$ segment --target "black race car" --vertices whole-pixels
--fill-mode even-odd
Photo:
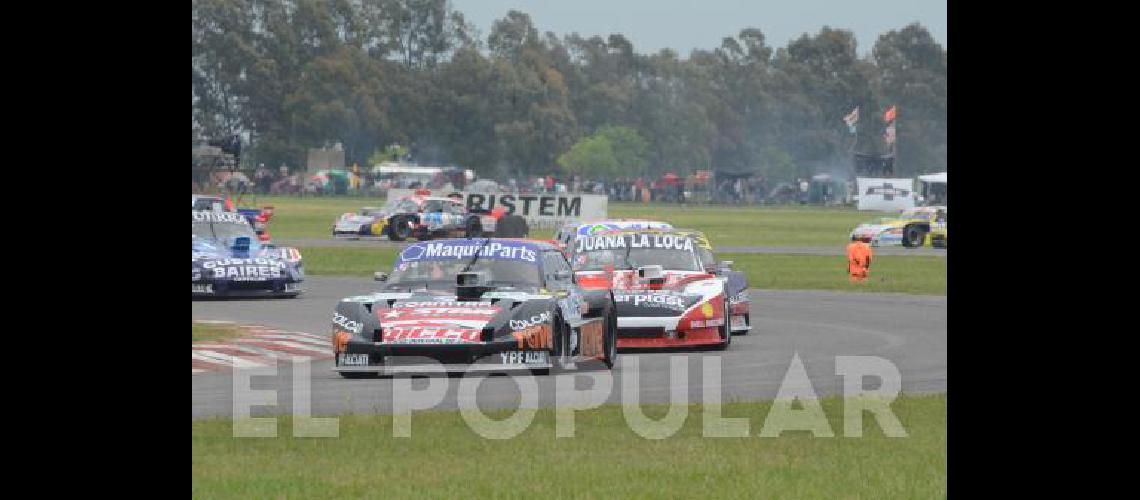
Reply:
[[[454,239],[415,243],[401,250],[391,274],[376,273],[382,288],[371,294],[341,299],[331,319],[336,371],[348,378],[407,372],[454,371],[494,371],[529,370],[536,373],[548,373],[551,368],[573,365],[599,365],[611,369],[616,358],[616,310],[610,290],[583,290],[576,284],[568,262],[556,246],[544,241],[488,238],[484,239]]]

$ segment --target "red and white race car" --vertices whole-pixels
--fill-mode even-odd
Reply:
[[[703,265],[699,255],[698,245],[690,236],[652,231],[625,231],[625,232],[576,237],[571,255],[571,265],[578,283],[584,289],[607,288],[613,291],[617,314],[619,348],[638,348],[696,346],[710,346],[723,350],[730,345],[732,337],[726,317],[729,308],[724,279],[709,272]]]

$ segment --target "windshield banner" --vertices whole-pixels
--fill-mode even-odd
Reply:
[[[460,242],[430,242],[418,243],[407,247],[399,255],[396,264],[421,261],[438,261],[471,259],[478,253],[481,259],[513,260],[533,263],[537,263],[537,253],[533,246],[523,243],[494,241],[483,246],[484,240],[471,240]]]
[[[576,252],[585,252],[599,250],[605,250],[621,248],[643,248],[668,250],[693,251],[693,244],[690,237],[671,234],[630,234],[624,235],[580,236],[576,238]]]

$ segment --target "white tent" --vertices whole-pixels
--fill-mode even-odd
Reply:
[[[918,192],[921,194],[923,205],[945,205],[947,194],[947,172],[942,172],[933,174],[921,175],[917,177],[918,183]]]
[[[918,176],[918,180],[922,182],[929,183],[936,183],[947,184],[947,172],[942,172],[940,173],[922,175]]]

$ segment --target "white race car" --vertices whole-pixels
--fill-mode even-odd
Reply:
[[[873,222],[859,225],[850,232],[849,239],[855,239],[868,243],[872,246],[887,246],[922,247],[928,240],[927,235],[932,233],[945,235],[946,226],[946,206],[927,206],[908,209],[895,216],[889,217],[883,217]]]

